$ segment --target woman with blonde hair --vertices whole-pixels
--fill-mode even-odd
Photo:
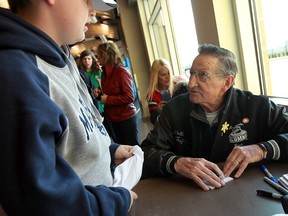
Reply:
[[[136,108],[134,104],[134,97],[132,85],[133,80],[131,75],[123,65],[122,56],[116,44],[112,41],[108,41],[98,45],[97,52],[98,59],[102,67],[103,72],[101,81],[102,91],[101,101],[105,104],[104,114],[104,118],[110,123],[112,131],[114,134],[114,141],[120,144],[135,145],[139,145],[138,136],[138,132],[136,114]]]
[[[159,59],[155,59],[152,65],[150,75],[150,82],[149,86],[147,90],[147,99],[149,108],[150,116],[150,121],[154,124],[158,116],[161,112],[163,108],[163,107],[171,98],[173,90],[173,77],[171,68],[170,64],[166,59],[160,58]]]

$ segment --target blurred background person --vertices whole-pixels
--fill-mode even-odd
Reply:
[[[138,137],[138,133],[136,113],[136,108],[134,104],[134,97],[132,84],[133,82],[132,76],[123,65],[122,56],[116,44],[112,41],[108,41],[98,45],[97,52],[98,59],[102,67],[103,72],[101,81],[102,91],[101,101],[105,104],[104,117],[111,125],[112,130],[114,139],[117,143],[131,145],[139,145]]]
[[[101,103],[100,99],[98,100],[100,96],[101,90],[101,84],[102,70],[98,60],[94,54],[91,50],[87,49],[87,50],[82,51],[78,60],[78,67],[82,78],[86,84],[87,87],[93,99],[94,104],[101,114],[103,114],[104,108],[104,104]]]
[[[174,76],[173,79],[173,83],[174,85],[172,94],[172,98],[173,98],[181,94],[189,92],[189,88],[188,86],[189,78],[188,80],[187,76],[183,75],[178,75],[180,76]]]
[[[165,59],[161,58],[159,59],[155,59],[152,65],[150,73],[150,82],[149,86],[147,90],[147,96],[146,96],[148,103],[150,115],[150,121],[154,124],[158,116],[161,112],[164,105],[171,99],[173,90],[173,77],[171,68],[170,63]]]

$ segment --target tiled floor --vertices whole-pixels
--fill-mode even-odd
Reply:
[[[138,123],[139,139],[139,143],[141,144],[142,142],[146,137],[149,132],[153,127],[152,123],[151,123],[149,118],[139,118]]]
[[[153,125],[150,121],[150,119],[149,117],[143,118],[142,119],[141,104],[137,98],[134,103],[137,110],[138,127],[139,137],[139,143],[141,144],[142,142],[146,137],[149,132],[153,127]]]

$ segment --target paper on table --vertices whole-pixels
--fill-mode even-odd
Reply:
[[[215,189],[215,186],[210,185],[210,183],[205,180],[204,181],[204,182],[209,188],[211,190]],[[222,180],[226,183],[225,184],[233,180],[233,178],[231,177],[226,177]]]
[[[133,156],[127,159],[122,163],[115,168],[114,175],[114,181],[113,186],[115,187],[119,186],[124,187],[129,190],[130,190],[137,184],[141,177],[144,158],[144,154],[142,150],[139,146],[134,146],[131,151],[132,152]]]

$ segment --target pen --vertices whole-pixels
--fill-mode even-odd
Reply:
[[[282,196],[281,201],[282,206],[284,210],[285,214],[288,214],[288,196],[287,195],[283,195],[285,196]]]
[[[265,175],[264,180],[268,183],[273,187],[278,190],[282,193],[288,195],[288,190],[287,190],[280,185],[276,183],[267,177]]]
[[[288,189],[288,181],[287,181],[282,177],[281,176],[278,180],[278,183],[286,189]]]
[[[265,165],[261,165],[262,172],[263,171],[266,175],[266,176],[276,183],[277,183],[277,181],[274,177],[268,170]]]
[[[264,196],[264,197],[268,197],[277,199],[281,199],[282,195],[275,193],[269,192],[262,190],[257,190],[257,195]]]

